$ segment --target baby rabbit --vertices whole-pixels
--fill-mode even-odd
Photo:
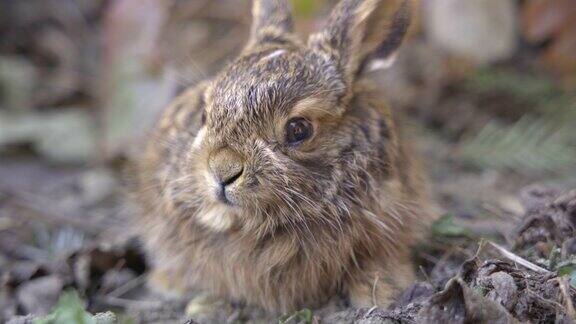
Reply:
[[[414,279],[409,249],[430,220],[426,189],[413,156],[403,139],[391,111],[379,96],[380,90],[365,76],[373,61],[389,59],[400,45],[409,25],[409,4],[404,0],[342,0],[330,15],[325,26],[303,43],[292,32],[292,21],[287,0],[255,0],[253,6],[253,24],[248,44],[239,57],[214,77],[184,92],[165,111],[137,165],[135,199],[139,212],[137,226],[155,270],[151,276],[153,285],[178,292],[198,290],[216,297],[260,306],[273,313],[318,306],[334,295],[346,296],[354,306],[385,305]]]

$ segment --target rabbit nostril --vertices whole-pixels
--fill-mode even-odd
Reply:
[[[242,166],[238,172],[232,172],[226,173],[230,176],[224,177],[220,176],[216,176],[217,180],[219,184],[219,188],[217,190],[217,196],[219,200],[227,204],[232,204],[230,200],[229,199],[226,188],[229,185],[235,182],[242,174],[244,170]]]
[[[209,156],[208,167],[214,179],[218,184],[222,188],[235,182],[243,174],[244,168],[244,161],[241,155],[229,148],[223,148],[216,151]]]
[[[232,174],[232,175],[226,178],[220,178],[219,181],[221,186],[224,187],[236,181],[243,173],[243,169],[244,170],[242,167],[236,174]]]

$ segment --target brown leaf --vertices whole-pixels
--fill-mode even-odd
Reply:
[[[518,322],[499,304],[491,300],[485,298],[473,291],[458,277],[449,281],[444,290],[434,295],[425,306],[421,309],[419,314],[421,322],[426,323],[515,323]]]

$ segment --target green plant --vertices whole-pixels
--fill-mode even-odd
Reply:
[[[454,223],[454,216],[449,214],[445,214],[433,223],[432,228],[432,232],[435,236],[444,237],[474,237],[473,233],[469,230],[461,226]]]
[[[571,285],[576,289],[576,257],[572,257],[572,259],[567,261],[562,262],[557,266],[556,270],[558,274],[558,276],[568,276]]]
[[[51,313],[44,317],[34,320],[34,324],[115,324],[132,324],[131,320],[126,318],[120,319],[112,312],[98,313],[100,314],[93,315],[85,310],[85,306],[75,290],[70,290],[62,294],[56,306]]]

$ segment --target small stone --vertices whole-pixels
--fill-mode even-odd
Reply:
[[[494,273],[489,276],[491,283],[494,289],[490,291],[487,295],[488,298],[500,303],[502,305],[508,310],[512,310],[516,303],[517,299],[518,289],[514,280],[512,276],[505,272],[500,271]]]

